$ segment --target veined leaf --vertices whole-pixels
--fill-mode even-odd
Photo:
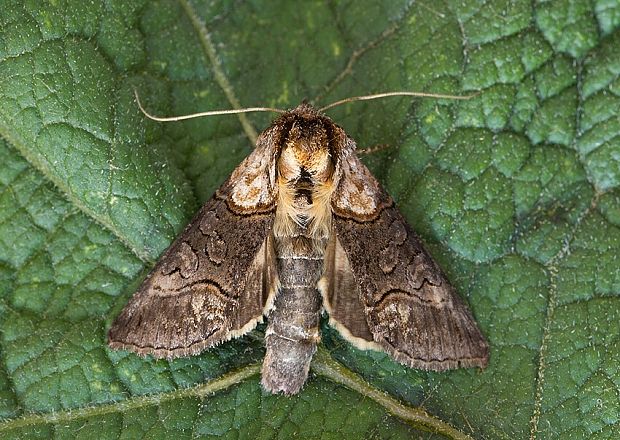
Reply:
[[[620,3],[609,0],[386,2],[189,1],[69,1],[37,2],[4,0],[0,7],[0,430],[2,438],[279,438],[410,438],[426,427],[454,438],[615,438],[620,434],[620,109]],[[322,105],[349,96],[399,90],[478,95],[467,101],[391,99],[348,104],[328,112],[361,147],[387,143],[391,147],[365,159],[469,304],[492,346],[488,369],[429,373],[404,368],[383,354],[357,351],[324,326],[324,345],[341,367],[322,351],[306,389],[294,398],[265,395],[254,376],[262,354],[260,337],[235,340],[195,357],[166,362],[108,350],[104,332],[162,251],[251,148],[257,132],[267,126],[272,115],[221,116],[165,125],[146,120],[135,105],[134,87],[150,112],[168,116],[207,110],[256,105],[289,108],[306,99]],[[427,421],[418,406],[433,414]]]

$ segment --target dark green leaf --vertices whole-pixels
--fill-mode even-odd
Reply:
[[[404,424],[421,404],[434,416],[477,438],[615,438],[620,430],[620,116],[620,4],[614,1],[549,1],[379,2],[197,1],[56,1],[47,3],[5,0],[0,8],[0,411],[2,438],[191,438],[203,436],[246,438],[410,438],[421,433]],[[478,95],[467,101],[392,99],[344,105],[328,112],[363,148],[386,143],[391,148],[364,159],[391,194],[461,294],[467,299],[491,345],[491,362],[487,370],[426,373],[402,367],[383,354],[357,351],[324,326],[324,344],[348,374],[366,379],[355,386],[327,372],[325,357],[319,355],[314,369],[331,380],[314,376],[300,395],[291,399],[263,394],[254,375],[262,355],[260,337],[232,341],[194,358],[156,361],[106,349],[105,334],[109,324],[157,258],[192,215],[250,150],[257,132],[266,127],[273,115],[221,116],[166,125],[147,120],[135,106],[134,87],[151,113],[168,116],[207,110],[256,105],[290,108],[306,98],[321,105],[349,96],[399,90]],[[377,395],[377,388],[404,402],[405,415]]]

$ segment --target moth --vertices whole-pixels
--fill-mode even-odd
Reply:
[[[323,112],[305,103],[279,116],[258,138],[255,149],[233,172],[163,255],[109,329],[109,346],[159,358],[172,358],[193,355],[222,342],[242,336],[267,317],[265,338],[266,352],[262,368],[262,386],[271,393],[298,394],[307,379],[310,363],[320,340],[319,320],[323,310],[329,315],[329,323],[356,348],[383,351],[407,367],[438,371],[462,367],[486,367],[488,360],[488,346],[471,313],[385,191],[356,154],[356,143]]]

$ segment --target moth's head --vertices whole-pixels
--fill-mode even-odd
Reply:
[[[335,170],[337,155],[339,148],[338,143],[344,134],[343,130],[328,118],[320,114],[312,107],[306,104],[302,104],[282,117],[280,126],[281,130],[280,141],[281,150],[278,162],[278,170],[280,177],[287,182],[294,183],[322,184],[331,181]]]

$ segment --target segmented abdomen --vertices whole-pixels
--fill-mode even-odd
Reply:
[[[322,302],[321,296],[316,286],[323,272],[323,257],[326,244],[325,239],[314,239],[300,235],[296,237],[284,237],[275,239],[278,273],[281,287],[276,294],[274,305],[268,317],[269,322],[266,333],[266,353],[262,370],[262,384],[265,389],[275,393],[296,394],[306,381],[311,360],[320,337],[319,330],[319,321]]]

